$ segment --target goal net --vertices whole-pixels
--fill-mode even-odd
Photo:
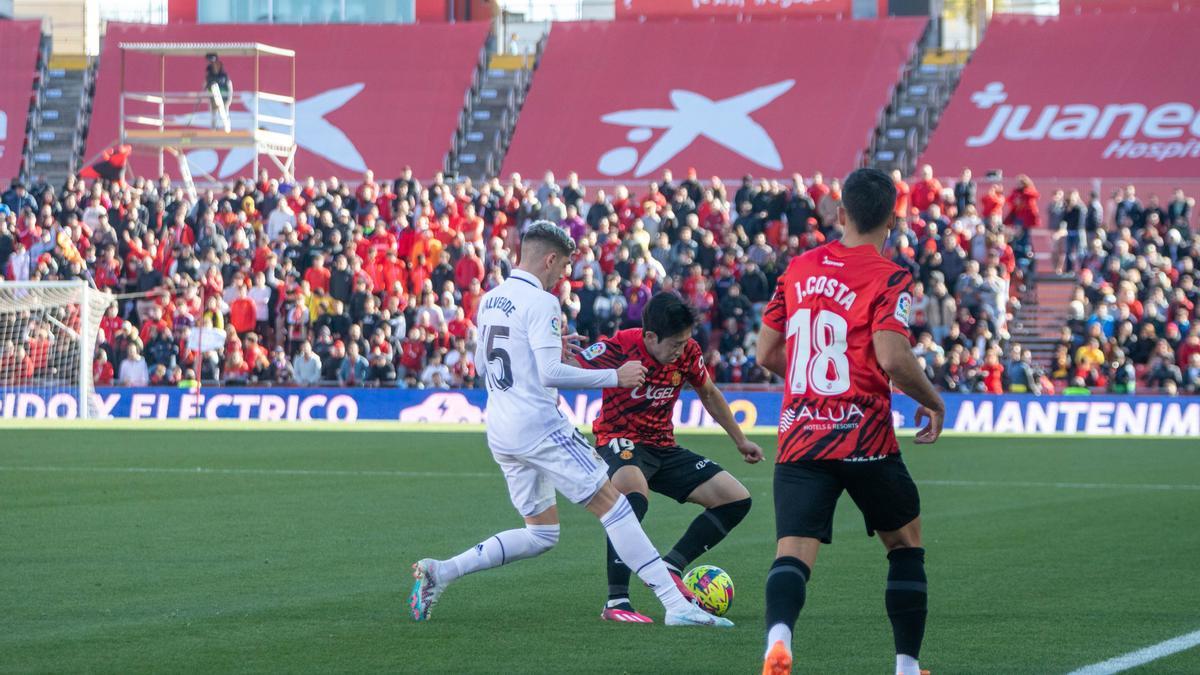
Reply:
[[[98,416],[99,411],[93,388],[93,359],[101,318],[113,298],[109,293],[96,290],[82,281],[8,282],[0,281],[0,417],[90,418]]]

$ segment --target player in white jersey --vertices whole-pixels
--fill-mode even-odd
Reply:
[[[643,530],[626,498],[608,481],[605,463],[558,409],[558,387],[574,388],[635,387],[643,382],[646,370],[638,361],[627,362],[617,369],[585,370],[565,362],[564,351],[570,351],[561,331],[561,308],[555,296],[546,291],[569,269],[575,244],[565,231],[548,221],[537,221],[523,234],[520,263],[505,282],[488,292],[481,301],[477,321],[479,336],[475,362],[478,374],[486,381],[488,392],[486,429],[491,452],[505,475],[512,503],[525,520],[525,527],[499,533],[448,560],[422,559],[413,565],[415,581],[410,600],[414,620],[425,620],[447,585],[464,575],[545,553],[557,543],[560,528],[555,489],[598,517],[618,554],[656,594],[666,609],[666,625],[733,626],[729,620],[709,615],[686,600]]]

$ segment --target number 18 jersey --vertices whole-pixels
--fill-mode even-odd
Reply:
[[[779,425],[777,463],[807,460],[869,461],[899,452],[892,421],[889,378],[878,363],[871,336],[878,330],[891,330],[909,337],[908,324],[912,301],[910,272],[881,256],[872,245],[849,248],[836,241],[811,250],[794,259],[778,281],[776,292],[765,310],[763,323],[785,335],[788,354],[784,404]]]

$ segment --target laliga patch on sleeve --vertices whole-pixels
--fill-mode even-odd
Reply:
[[[562,332],[559,318],[552,318],[551,323],[551,329],[553,334],[557,336],[561,336]]]
[[[912,297],[909,293],[905,292],[899,295],[894,314],[894,318],[905,326],[909,326],[911,307],[912,301]]]
[[[606,352],[606,344],[602,342],[598,342],[588,347],[581,352],[584,359],[590,361],[600,356]]]

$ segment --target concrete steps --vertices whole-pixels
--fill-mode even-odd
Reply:
[[[90,117],[92,74],[90,67],[81,68],[49,68],[40,84],[34,115],[37,123],[30,150],[30,164],[27,171],[30,176],[40,176],[52,184],[61,184],[67,175],[78,171],[82,153],[87,121]]]

